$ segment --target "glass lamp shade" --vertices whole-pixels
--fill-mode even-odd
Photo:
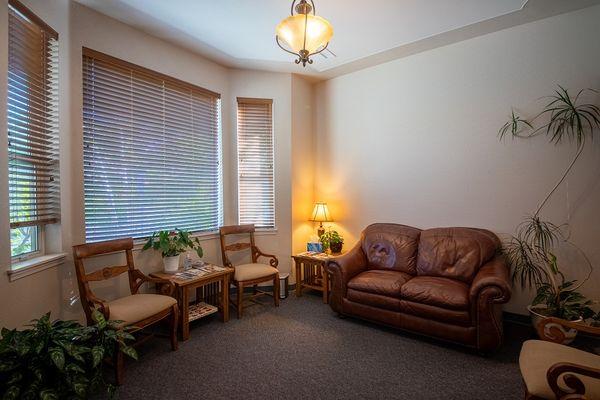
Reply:
[[[314,207],[312,215],[310,221],[317,222],[331,222],[333,221],[329,212],[328,208],[327,203],[317,202]]]
[[[321,47],[326,45],[333,36],[333,29],[331,25],[328,21],[321,17],[309,14],[297,14],[287,18],[280,22],[276,29],[276,34],[281,41],[285,42],[296,54],[305,49],[310,55]],[[304,39],[305,26],[306,22],[306,44]]]

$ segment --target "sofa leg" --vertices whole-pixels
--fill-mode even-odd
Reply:
[[[343,314],[338,312],[337,314],[338,318],[342,319],[346,319],[346,316]]]

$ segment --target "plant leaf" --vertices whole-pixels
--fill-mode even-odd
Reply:
[[[104,356],[104,349],[102,346],[98,345],[93,347],[92,346],[91,352],[93,361],[92,365],[94,366],[92,367],[97,367],[100,363],[102,360]]]
[[[51,389],[44,389],[46,390],[42,390],[39,395],[41,400],[57,400],[60,398],[59,397],[55,390]]]
[[[49,349],[49,354],[54,364],[58,369],[62,371],[64,369],[65,361],[65,357],[64,353],[62,349],[58,347],[53,347]]]
[[[121,353],[122,352],[131,358],[136,360],[138,359],[138,355],[136,351],[133,347],[129,346],[121,346],[120,349]]]

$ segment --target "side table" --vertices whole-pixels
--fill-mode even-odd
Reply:
[[[186,274],[187,271],[180,270],[175,274],[171,274],[163,272],[158,272],[150,274],[150,276],[169,280],[175,284],[176,288],[174,296],[177,299],[180,312],[179,324],[182,340],[188,340],[190,336],[189,323],[192,321],[213,313],[219,310],[222,315],[222,321],[226,323],[229,319],[229,287],[230,277],[234,270],[233,268],[217,267],[217,270],[199,275]],[[196,289],[196,299],[195,304],[190,305],[190,291]]]
[[[297,298],[301,296],[303,290],[307,288],[323,292],[323,303],[328,303],[330,287],[329,276],[326,270],[326,264],[330,257],[325,253],[305,252],[292,256],[295,266],[296,289],[295,289]]]

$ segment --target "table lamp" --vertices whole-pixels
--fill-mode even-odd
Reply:
[[[320,224],[318,230],[318,237],[322,236],[325,232],[325,230],[323,226],[323,222],[331,222],[333,221],[330,215],[328,208],[327,203],[321,202],[316,202],[314,207],[310,221],[315,222],[319,222]]]

